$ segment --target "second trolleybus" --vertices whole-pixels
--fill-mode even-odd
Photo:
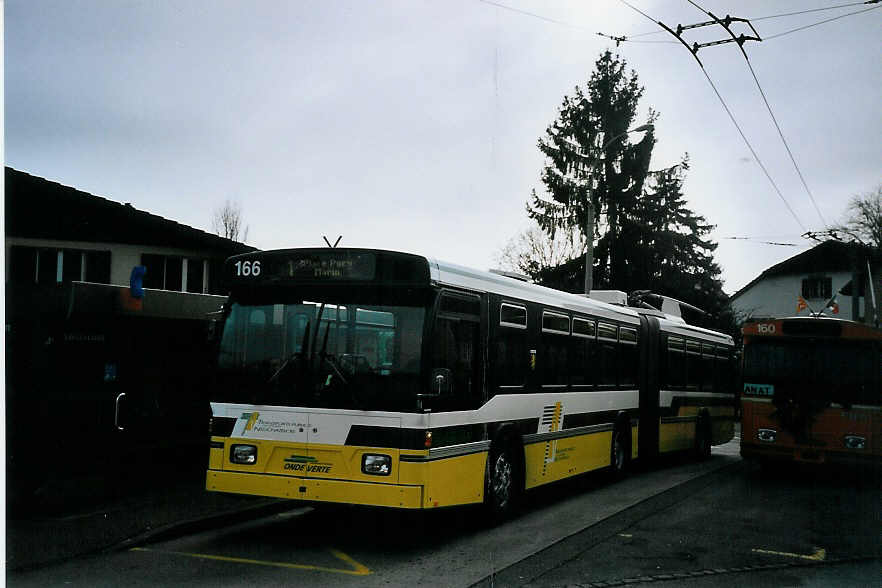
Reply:
[[[649,460],[661,453],[690,450],[707,457],[711,446],[733,438],[734,405],[732,343],[730,336],[685,324],[681,319],[611,304],[411,254],[379,250],[327,248],[253,252],[228,259],[225,268],[231,292],[219,329],[216,380],[213,384],[211,448],[206,482],[207,490],[303,500],[418,509],[484,503],[494,515],[508,514],[524,490],[598,469],[625,470],[632,459]]]
[[[791,317],[752,320],[742,328],[744,339],[741,456],[763,462],[793,462],[855,464],[879,463],[882,453],[882,330],[857,322],[825,317]]]

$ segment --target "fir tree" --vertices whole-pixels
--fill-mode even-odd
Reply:
[[[585,89],[576,86],[572,97],[565,96],[557,118],[537,144],[548,162],[540,175],[548,196],[540,197],[534,189],[526,210],[550,239],[559,239],[558,231],[563,231],[576,246],[575,251],[585,251],[588,236],[584,232],[591,209],[595,212],[594,285],[595,289],[646,290],[676,298],[705,310],[709,314],[691,321],[736,334],[734,319],[720,279],[720,269],[712,257],[717,245],[708,237],[714,226],[688,208],[682,188],[688,166],[688,155],[678,164],[659,171],[648,171],[655,139],[651,128],[638,143],[630,144],[628,131],[635,122],[637,105],[643,93],[635,72],[626,73],[626,62],[607,51],[601,55]],[[537,266],[531,274],[543,285],[574,292],[584,291],[584,256],[578,256],[553,267]],[[658,114],[649,109],[648,122],[656,121]]]
[[[554,238],[558,230],[564,231],[584,249],[588,237],[585,233],[590,213],[594,213],[594,238],[602,237],[597,257],[607,283],[614,282],[623,270],[624,260],[617,254],[621,213],[632,207],[640,194],[647,172],[654,139],[651,131],[637,144],[630,144],[627,132],[636,118],[637,103],[644,92],[633,70],[627,74],[625,60],[606,51],[600,57],[585,89],[577,86],[572,97],[565,96],[557,118],[547,129],[537,146],[549,160],[540,177],[551,200],[540,197],[534,189],[527,212],[550,237]],[[656,117],[650,112],[649,123]]]

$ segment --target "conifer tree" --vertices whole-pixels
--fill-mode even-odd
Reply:
[[[595,214],[594,289],[648,290],[687,302],[708,312],[704,317],[693,317],[693,322],[736,334],[734,318],[720,279],[720,269],[712,257],[717,245],[708,237],[714,227],[687,207],[683,187],[689,156],[676,165],[657,171],[648,171],[655,138],[651,129],[638,143],[630,143],[628,131],[635,124],[637,105],[643,93],[635,72],[626,73],[626,61],[606,50],[600,57],[585,89],[575,87],[573,97],[565,96],[558,115],[537,144],[548,160],[540,176],[546,192],[542,197],[534,190],[526,210],[550,240],[558,239],[560,230],[575,244],[574,250],[584,252],[588,238],[584,231],[592,208]],[[553,267],[536,264],[531,277],[547,286],[574,292],[583,292],[584,255],[578,255]],[[650,108],[647,122],[654,122],[659,115]]]
[[[640,195],[647,172],[654,139],[650,130],[638,144],[631,144],[627,132],[635,120],[638,101],[643,93],[635,72],[626,72],[626,61],[606,50],[600,57],[585,89],[576,86],[572,97],[565,95],[557,118],[547,129],[537,146],[549,160],[540,177],[551,200],[539,196],[534,189],[527,212],[552,239],[560,229],[584,249],[588,237],[585,232],[592,209],[594,214],[594,237],[601,237],[598,259],[605,285],[615,281],[623,269],[624,261],[618,254],[620,215],[633,206],[635,199]],[[648,123],[654,120],[655,114],[650,111]]]

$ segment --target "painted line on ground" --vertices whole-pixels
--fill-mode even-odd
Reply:
[[[331,554],[352,567],[352,569],[335,568],[305,564],[297,564],[293,563],[268,561],[217,555],[165,550],[160,550],[148,548],[134,547],[130,551],[150,552],[168,554],[201,559],[234,563],[305,570],[359,576],[365,576],[373,573],[370,569],[356,561],[346,554],[338,550],[330,549]]]
[[[815,552],[811,555],[791,553],[792,552],[784,552],[754,548],[755,549],[750,550],[754,553],[769,555],[774,555],[799,559],[803,559],[813,561],[824,561],[826,558],[826,550],[822,548],[815,548]]]

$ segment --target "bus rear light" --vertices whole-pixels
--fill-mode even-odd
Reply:
[[[230,452],[230,460],[232,463],[246,465],[252,465],[256,463],[257,459],[257,447],[253,445],[232,445]]]
[[[391,472],[391,457],[386,455],[365,454],[362,459],[362,472],[366,474],[373,475],[388,476]]]
[[[776,441],[777,435],[777,430],[761,428],[757,432],[757,437],[760,441],[765,442],[771,443]]]
[[[424,446],[428,449],[432,447],[432,432],[430,431],[426,431],[425,438]]]
[[[866,449],[866,441],[865,437],[854,435],[848,435],[844,437],[844,444],[846,448],[851,449]]]

